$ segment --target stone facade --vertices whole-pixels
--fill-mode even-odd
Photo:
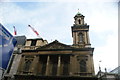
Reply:
[[[4,75],[5,79],[5,80],[9,80],[14,79],[14,75],[16,74],[18,69],[19,63],[22,57],[22,50],[27,50],[27,49],[31,50],[37,48],[38,46],[42,46],[48,43],[46,42],[48,41],[39,38],[35,39],[26,39],[26,37],[24,36],[17,36],[15,37],[17,41],[17,43],[15,47],[14,52],[11,58],[7,69]],[[34,40],[35,40],[37,41],[35,42],[40,44],[36,46],[35,44],[35,46],[31,46],[31,42]],[[28,46],[29,44],[29,48]]]
[[[17,80],[97,80],[97,77],[96,79],[94,69],[93,54],[94,48],[92,48],[90,43],[89,36],[89,25],[85,24],[84,21],[84,17],[82,14],[78,13],[77,13],[74,18],[75,20],[75,24],[71,27],[72,29],[73,45],[68,45],[61,43],[60,42],[56,40],[48,44],[46,40],[32,39],[27,39],[27,40],[23,49],[22,48],[21,58],[19,62],[19,65],[17,69],[17,73],[15,74],[14,75],[14,79]],[[6,80],[8,80],[7,78]]]

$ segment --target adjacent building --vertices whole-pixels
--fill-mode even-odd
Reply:
[[[14,75],[16,74],[18,69],[19,63],[22,57],[22,50],[31,49],[31,50],[37,48],[38,46],[42,46],[48,43],[47,42],[47,41],[40,38],[32,39],[26,39],[26,36],[15,36],[15,38],[17,41],[17,43],[14,49],[14,52],[11,58],[7,69],[4,75],[4,79],[7,80],[9,80],[14,79]]]
[[[118,66],[118,67],[109,72],[105,71],[106,72],[99,71],[97,75],[98,79],[101,80],[120,80],[120,66]]]

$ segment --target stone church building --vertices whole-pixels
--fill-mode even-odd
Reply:
[[[97,80],[96,76],[95,75],[94,69],[93,54],[94,48],[91,47],[89,36],[89,25],[85,24],[84,21],[84,16],[80,13],[79,12],[75,15],[74,19],[74,23],[72,27],[71,26],[72,33],[73,43],[72,45],[68,45],[60,42],[56,40],[50,43],[47,43],[47,41],[39,38],[35,39],[26,39],[25,41],[25,45],[22,47],[20,47],[16,50],[20,49],[20,51],[16,52],[15,51],[13,55],[15,59],[11,60],[11,66],[8,67],[8,70],[5,75],[5,80],[12,80],[10,79],[17,80]],[[11,77],[10,78],[10,73],[13,76]],[[17,71],[14,71],[15,70]]]

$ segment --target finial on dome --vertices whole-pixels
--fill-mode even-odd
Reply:
[[[78,11],[79,13],[79,9],[78,7]]]
[[[80,12],[78,7],[78,11],[76,15],[75,16],[75,17],[80,16],[78,17],[83,16],[84,17]]]
[[[78,13],[76,14],[80,14],[79,9],[78,7]]]

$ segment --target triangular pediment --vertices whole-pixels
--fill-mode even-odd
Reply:
[[[59,42],[56,40],[52,42],[41,47],[37,48],[37,50],[41,50],[54,49],[70,49],[74,48],[70,46]]]

